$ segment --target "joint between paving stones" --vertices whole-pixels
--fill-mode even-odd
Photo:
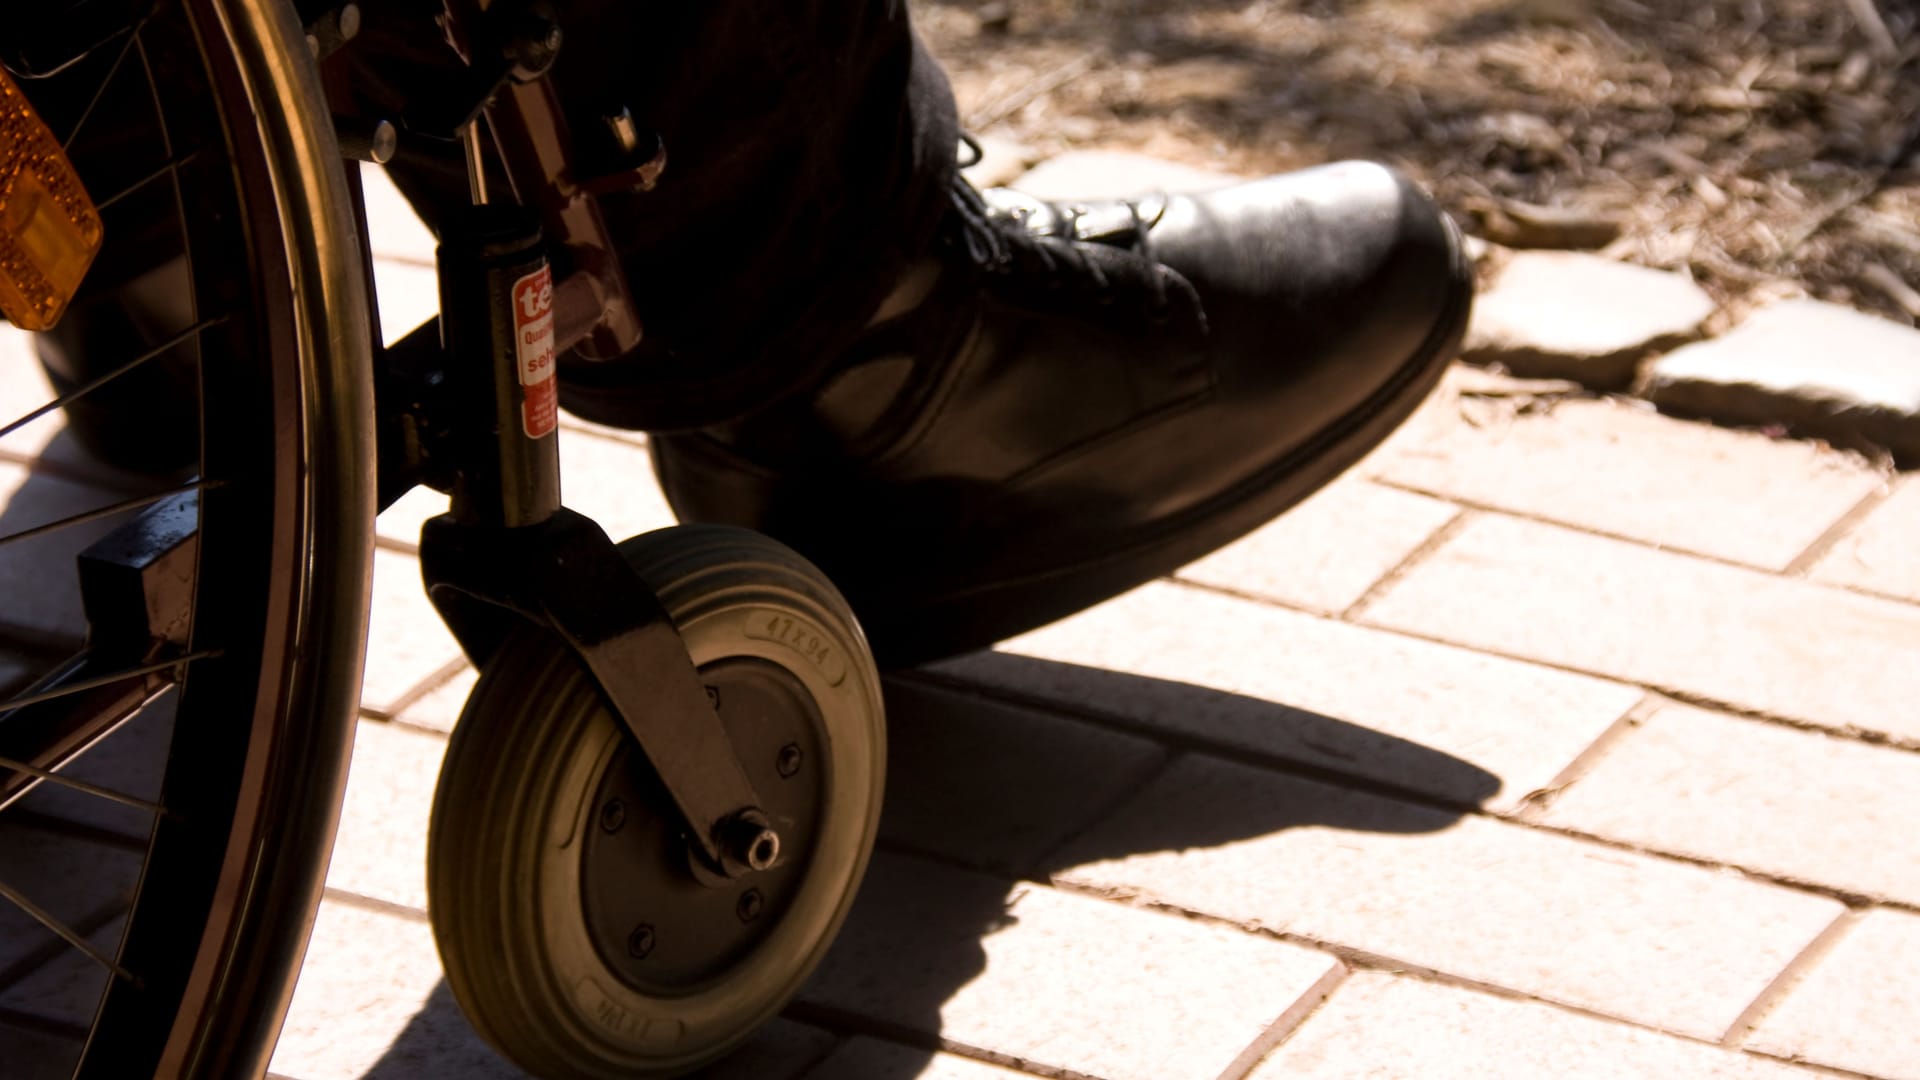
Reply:
[[[1892,497],[1894,488],[1891,482],[1883,481],[1881,487],[1869,493],[1842,515],[1781,571],[1784,577],[1805,578],[1819,561],[1856,529],[1880,506]]]
[[[396,697],[383,708],[368,706],[363,701],[358,710],[362,718],[428,732],[446,738],[445,732],[401,719],[403,713],[414,704],[451,682],[471,665],[465,656],[449,661]]]
[[[1343,961],[1337,961],[1257,1037],[1217,1076],[1215,1080],[1242,1080],[1283,1045],[1321,1010],[1351,975],[1351,968]]]
[[[1368,607],[1376,602],[1422,563],[1452,540],[1473,518],[1476,512],[1471,508],[1463,508],[1444,523],[1364,591],[1359,598],[1338,614],[1337,621],[1356,622]]]
[[[323,900],[370,913],[386,915],[423,925],[431,920],[425,910],[333,886],[326,886],[323,892]]]
[[[840,1037],[843,1044],[851,1036],[864,1036],[929,1053],[946,1053],[1055,1080],[1105,1080],[1099,1077],[1068,1069],[1048,1066],[967,1044],[919,1029],[891,1022],[865,1014],[799,998],[789,1003],[780,1013],[785,1019],[826,1030]],[[810,1065],[799,1080],[809,1080],[831,1056],[829,1052]]]
[[[1536,814],[1546,809],[1558,794],[1575,783],[1592,769],[1626,733],[1643,723],[1668,703],[1660,694],[1647,692],[1616,719],[1579,753],[1546,784],[1522,797],[1505,817],[1532,825],[1538,825]]]
[[[1805,975],[1811,972],[1864,916],[1863,912],[1850,907],[1841,913],[1780,970],[1735,1019],[1719,1041],[1721,1045],[1730,1048],[1740,1047],[1771,1011],[1788,996]]]

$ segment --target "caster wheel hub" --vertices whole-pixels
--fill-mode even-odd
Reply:
[[[756,659],[731,659],[708,665],[701,673],[722,722],[780,840],[780,853],[771,868],[728,880],[695,867],[689,842],[671,822],[666,793],[636,747],[625,746],[614,754],[593,793],[592,826],[586,832],[581,869],[581,894],[587,926],[603,964],[636,991],[655,994],[683,993],[720,978],[777,926],[805,873],[817,834],[827,757],[820,715],[800,682],[777,665]]]

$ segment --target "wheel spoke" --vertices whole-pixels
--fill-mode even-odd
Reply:
[[[166,808],[157,803],[70,777],[56,771],[39,768],[27,763],[0,756],[0,770],[10,770],[40,779],[45,782],[157,815],[167,815]]]
[[[128,679],[183,666],[196,661],[220,656],[222,649],[208,649],[121,670],[117,672],[73,682],[49,690],[22,695],[0,702],[0,714],[26,706],[54,700]]]
[[[11,903],[53,933],[100,965],[121,978],[137,984],[138,980],[128,971],[89,942],[79,933],[36,905],[28,898],[4,882],[0,880],[0,898]]]
[[[91,393],[100,387],[183,344],[209,329],[226,321],[227,316],[222,314],[200,320],[171,337],[117,367],[58,398],[34,409],[0,428],[0,438],[4,438],[28,424]]]
[[[181,494],[210,490],[220,487],[220,482],[202,480],[178,487],[121,501],[8,534],[0,537],[0,548],[48,534],[157,503]]]
[[[140,190],[148,184],[175,171],[192,160],[199,154],[200,150],[196,147],[173,156],[156,169],[109,196],[96,200],[96,210],[104,213],[109,207]]]
[[[133,51],[140,31],[148,16],[142,16],[140,20],[119,33],[126,38],[121,44],[112,64],[94,91],[85,107],[61,143],[63,151],[69,150],[105,95],[105,91],[118,75],[126,59]]]

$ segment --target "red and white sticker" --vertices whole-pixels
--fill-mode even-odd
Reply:
[[[512,288],[519,380],[524,390],[523,427],[528,437],[537,438],[553,433],[557,426],[557,383],[555,377],[555,348],[552,277],[548,266],[542,266],[539,270],[518,279]]]

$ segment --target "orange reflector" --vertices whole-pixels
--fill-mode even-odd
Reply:
[[[52,329],[71,301],[102,242],[103,226],[99,215],[62,148],[8,74],[0,68],[0,314],[22,330]]]

